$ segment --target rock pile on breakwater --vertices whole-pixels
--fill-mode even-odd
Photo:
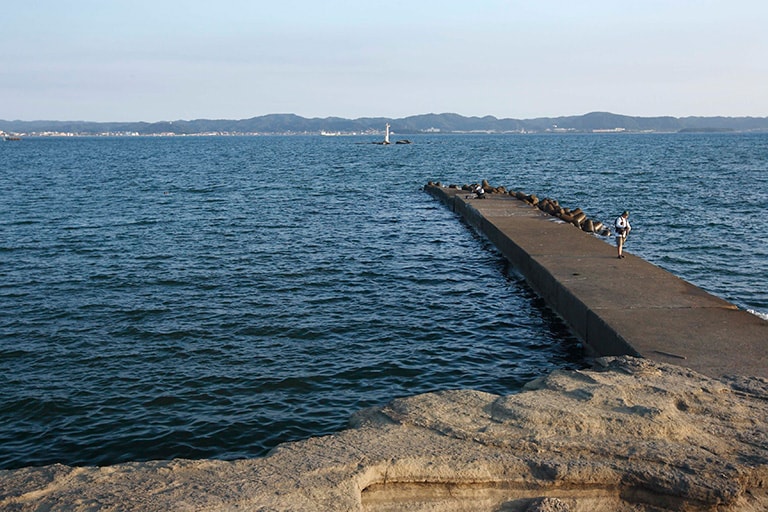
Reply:
[[[509,189],[503,186],[493,186],[486,179],[479,183],[456,185],[449,185],[448,188],[460,189],[472,193],[479,184],[487,194],[508,195],[516,198],[548,214],[574,226],[586,232],[608,237],[612,232],[602,221],[591,218],[579,207],[573,209],[560,205],[558,200],[550,198],[540,198],[536,195]],[[427,186],[442,186],[439,182],[429,182]]]

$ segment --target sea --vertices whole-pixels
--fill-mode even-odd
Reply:
[[[609,224],[626,208],[633,228],[625,249],[745,309],[768,320],[768,134],[604,134],[412,135],[410,144],[379,145],[375,136],[129,137],[23,138],[0,146],[0,470],[51,464],[94,465],[176,458],[236,459],[263,456],[279,444],[345,429],[351,413],[404,396],[449,389],[474,389],[497,394],[518,393],[526,382],[557,369],[583,368],[586,364],[579,341],[484,237],[422,190],[428,181],[459,185],[482,181],[551,198]]]

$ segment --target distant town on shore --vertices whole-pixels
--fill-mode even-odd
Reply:
[[[768,117],[636,117],[603,112],[592,112],[585,115],[528,119],[500,119],[493,116],[469,117],[451,113],[416,115],[398,119],[378,117],[374,118],[345,119],[337,117],[317,118],[306,118],[293,114],[273,114],[238,120],[181,120],[158,122],[23,121],[0,120],[0,137],[11,139],[18,137],[51,136],[181,136],[204,135],[374,135],[383,133],[385,125],[389,123],[396,134],[468,134],[594,133],[755,132],[768,132]]]

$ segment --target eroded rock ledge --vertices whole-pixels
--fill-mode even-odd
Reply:
[[[683,368],[638,358],[600,358],[592,371],[557,371],[528,385],[523,392],[505,397],[474,391],[447,391],[394,400],[383,408],[365,410],[353,415],[351,428],[333,435],[282,445],[265,458],[238,461],[186,460],[122,464],[105,468],[54,466],[0,472],[0,510],[197,510],[388,511],[415,510],[559,511],[760,510],[768,509],[768,381],[755,378],[712,379]]]

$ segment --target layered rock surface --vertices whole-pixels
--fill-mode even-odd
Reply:
[[[683,368],[638,358],[600,358],[590,371],[557,371],[528,385],[523,392],[507,397],[465,390],[439,392],[398,399],[382,408],[364,410],[353,416],[351,428],[336,434],[283,445],[264,458],[237,461],[181,460],[122,464],[104,468],[53,466],[0,472],[0,510],[143,510],[442,511],[557,511],[768,510],[768,381],[757,378],[712,379]]]

